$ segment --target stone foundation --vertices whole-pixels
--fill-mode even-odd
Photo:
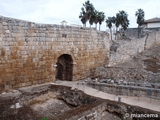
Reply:
[[[131,114],[152,114],[156,115],[151,117],[154,119],[158,119],[160,115],[160,112],[147,109],[136,106],[129,105],[118,101],[114,101],[106,100],[90,96],[79,90],[68,87],[49,84],[45,84],[47,85],[42,85],[29,87],[25,87],[18,90],[17,92],[0,95],[0,119],[5,120],[10,120],[12,117],[12,120],[24,120],[26,119],[39,120],[44,118],[56,120],[65,120],[63,119],[72,120],[123,120],[132,120],[139,119],[139,117],[130,117]],[[141,120],[146,120],[147,117],[143,118],[142,116]]]
[[[151,88],[142,87],[127,85],[118,85],[112,84],[100,83],[88,82],[87,85],[91,87],[99,90],[110,94],[121,95],[128,96],[141,97],[145,97],[153,99],[160,100],[160,91],[159,89]]]

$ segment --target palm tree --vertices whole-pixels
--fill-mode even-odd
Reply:
[[[122,26],[120,27],[122,27],[124,31],[128,28],[129,24],[128,15],[126,12],[122,10],[123,11],[119,11],[118,18],[119,23],[118,24]]]
[[[95,8],[94,7],[92,3],[91,4],[89,0],[87,0],[83,5],[82,9],[81,7],[82,12],[80,12],[80,14],[79,18],[80,18],[82,22],[85,26],[86,28],[86,22],[91,19],[92,16]],[[92,23],[91,20],[90,23]],[[92,18],[92,20],[93,20],[93,19]]]
[[[123,21],[122,27],[124,31],[128,28],[129,24],[129,20],[127,18],[124,23]]]
[[[107,27],[110,29],[111,41],[112,39],[112,30],[111,27],[112,29],[112,24],[113,20],[112,17],[108,17],[106,20]]]
[[[83,27],[87,27],[86,26],[87,19],[86,12],[83,7],[81,8],[82,12],[80,12],[79,19],[80,17],[82,24],[83,22]]]
[[[139,39],[140,31],[140,27],[144,22],[144,18],[145,14],[143,10],[144,9],[138,9],[135,14],[136,18],[137,17],[138,31],[138,37]]]
[[[94,21],[96,29],[97,29],[98,18],[99,16],[99,11],[95,10],[94,15],[95,18]]]
[[[90,20],[90,19],[93,14],[95,9],[92,3],[91,4],[89,0],[88,0],[84,3],[86,4],[83,4],[84,9],[85,8],[87,16],[87,19]]]
[[[90,11],[92,13],[94,11],[94,7],[92,3],[91,4],[89,0],[87,0],[83,5],[83,6],[89,14]]]
[[[91,29],[91,24],[92,26],[95,20],[95,13],[92,13],[92,14],[89,20],[90,26]]]
[[[121,22],[120,21],[120,15],[121,14],[117,13],[115,18],[113,15],[112,20],[113,18],[113,23],[115,24],[116,28],[116,34],[115,39],[117,39],[117,30],[119,27]]]
[[[105,15],[104,12],[98,12],[98,17],[99,29],[100,31],[100,26],[105,19]]]

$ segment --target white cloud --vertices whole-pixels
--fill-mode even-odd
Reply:
[[[70,24],[74,23],[75,24],[81,24],[81,22],[78,17],[81,9],[82,5],[86,0],[1,0],[0,3],[0,14],[4,16],[12,17],[31,21],[40,23],[44,23],[59,24],[62,20],[66,20]],[[119,10],[123,10],[127,12],[129,16],[130,23],[130,27],[137,27],[136,21],[135,12],[138,8],[142,8],[145,12],[145,18],[148,19],[155,17],[160,17],[160,9],[159,11],[160,4],[159,0],[108,0],[90,0],[94,5],[97,10],[105,12],[106,17],[110,16],[114,16]],[[104,30],[106,29],[106,25],[104,22],[102,25],[102,29]]]

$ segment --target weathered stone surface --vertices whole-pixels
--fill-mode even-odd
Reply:
[[[4,91],[30,85],[39,84],[48,82],[52,82],[55,80],[56,72],[56,67],[53,67],[53,65],[56,65],[58,59],[61,55],[66,54],[71,55],[73,62],[73,69],[72,80],[74,81],[89,76],[89,71],[97,67],[105,64],[108,62],[109,50],[109,36],[107,32],[100,32],[93,29],[86,28],[82,29],[78,27],[65,26],[58,25],[38,24],[30,22],[0,16],[1,21],[0,22],[1,27],[0,28],[0,44],[0,93]]]
[[[1,106],[0,113],[1,113],[0,118],[2,120],[10,120],[12,116],[12,120],[26,120],[24,119],[38,120],[44,118],[56,120],[65,120],[63,119],[72,120],[84,120],[88,119],[99,120],[120,120],[125,119],[126,115],[126,113],[131,114],[154,114],[158,116],[160,116],[160,112],[147,109],[136,106],[129,105],[122,102],[121,102],[106,100],[90,96],[86,94],[79,90],[75,91],[71,90],[71,88],[69,87],[55,85],[47,84],[45,85],[36,86],[21,88],[18,92],[14,93],[9,93],[2,95],[0,95],[0,108]],[[73,101],[65,100],[68,98],[71,100],[75,98],[76,97],[77,106],[72,106],[76,103],[71,102]],[[23,106],[20,108],[16,109],[16,103],[19,103],[18,107]],[[63,100],[59,100],[61,97],[62,99],[64,95],[67,98]]]
[[[147,34],[149,35],[147,35],[142,38],[139,39],[135,38],[137,39],[127,40],[118,40],[112,43],[111,50],[110,48],[111,52],[109,62],[109,66],[113,66],[119,64],[124,63],[128,61],[131,61],[136,55],[141,53],[142,52],[150,49],[153,48],[158,45],[160,46],[160,31],[155,31],[153,32]],[[152,52],[152,54],[156,55],[157,54],[156,52]]]
[[[155,73],[148,71],[147,71],[143,69],[130,68],[114,67],[100,67],[96,68],[96,69],[92,71],[92,76],[90,77],[95,78],[106,79],[110,79],[118,81],[120,80],[124,80],[128,82],[134,82],[138,83],[143,82],[156,83],[160,83],[160,73]]]

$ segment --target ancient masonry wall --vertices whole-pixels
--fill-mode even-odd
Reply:
[[[119,46],[118,47],[116,52],[111,54],[110,57],[109,67],[110,66],[112,66],[117,64],[124,63],[124,62],[132,59],[132,55],[133,56],[139,53],[140,52],[144,51],[144,44],[145,38],[140,38],[142,39],[137,39],[130,41],[119,41],[121,42]]]
[[[128,29],[124,31],[125,35],[130,38],[135,39],[139,38],[138,37],[138,28],[128,28]],[[141,28],[140,33],[140,37],[144,37],[146,35],[146,31],[152,32],[156,31],[160,31],[160,27],[155,27],[157,28],[144,28],[146,29]]]
[[[91,87],[107,93],[112,94],[118,95],[133,96],[142,97],[151,98],[157,100],[159,100],[160,98],[160,90],[158,89],[152,88],[142,87],[123,85],[108,84],[104,83],[97,83],[91,82],[86,84]]]
[[[158,44],[160,44],[160,31],[153,31],[155,32],[147,33],[149,34],[144,37],[139,39],[134,39],[130,41],[124,40],[122,40],[118,41],[120,45],[118,47],[116,52],[110,54],[109,66],[114,66],[114,65],[123,63],[132,59],[133,57],[134,56],[138,54],[139,53],[143,52],[143,51],[155,46]]]
[[[18,88],[25,86],[44,83],[49,82],[53,82],[55,79],[55,73],[56,69],[55,67],[58,57],[64,54],[68,54],[72,56],[73,62],[73,81],[89,76],[89,71],[97,67],[105,64],[108,62],[109,50],[109,37],[108,33],[104,32],[100,32],[94,29],[83,29],[76,27],[56,25],[46,24],[39,24],[0,16],[0,21],[0,92],[6,91]]]

